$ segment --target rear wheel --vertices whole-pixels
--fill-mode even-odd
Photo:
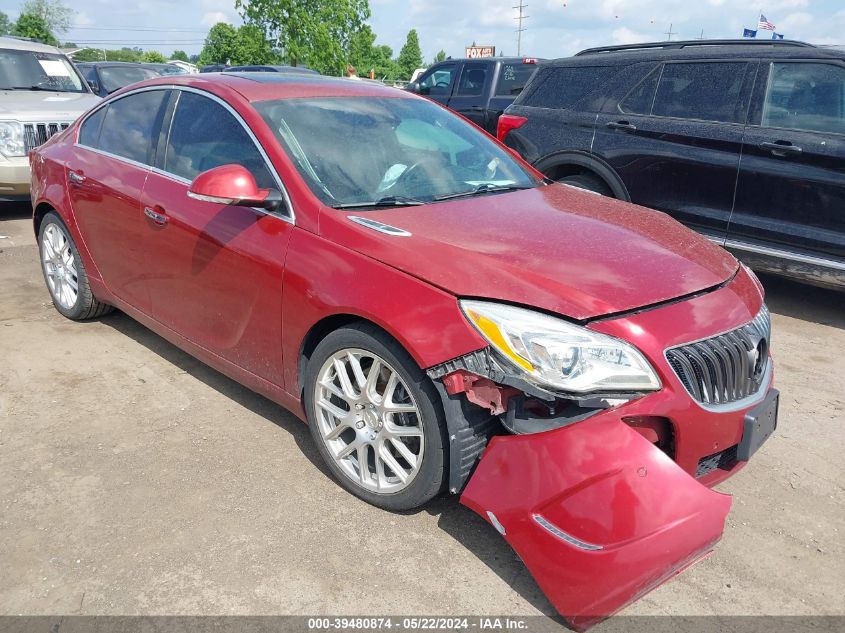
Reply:
[[[73,320],[82,320],[99,317],[111,311],[112,307],[97,300],[91,291],[83,264],[76,247],[66,227],[56,212],[49,212],[43,218],[39,232],[39,249],[43,275],[55,307],[62,315]]]
[[[390,510],[406,510],[422,505],[440,492],[445,480],[445,423],[436,393],[428,378],[398,343],[374,326],[362,324],[341,329],[328,335],[316,348],[308,364],[305,381],[305,402],[311,433],[324,460],[334,475],[345,488],[371,504]]]
[[[575,174],[577,175],[567,176],[559,179],[558,182],[606,196],[611,197],[615,197],[610,187],[598,176],[591,174]]]

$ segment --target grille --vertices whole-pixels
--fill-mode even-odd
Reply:
[[[679,346],[666,350],[666,359],[690,395],[698,402],[705,405],[721,405],[738,401],[754,394],[759,390],[767,373],[769,361],[770,316],[765,304],[756,317],[749,323],[737,329],[705,340]]]
[[[70,123],[66,122],[56,122],[52,123],[24,123],[24,134],[25,150],[27,153],[31,150],[47,142],[47,140],[60,131],[69,127]]]
[[[700,478],[708,474],[718,468],[725,470],[730,470],[737,462],[737,445],[733,446],[718,453],[702,458],[697,465],[696,478]]]

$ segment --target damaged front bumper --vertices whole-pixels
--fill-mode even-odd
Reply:
[[[557,611],[576,629],[584,629],[611,615],[708,553],[720,538],[731,503],[730,497],[710,490],[681,469],[671,458],[624,422],[613,410],[581,423],[538,435],[494,436],[462,494],[460,501],[489,521],[513,547]]]

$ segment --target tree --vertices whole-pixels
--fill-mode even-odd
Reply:
[[[416,69],[421,67],[423,64],[422,54],[417,33],[415,29],[411,29],[407,36],[406,41],[401,50],[397,61],[402,79],[410,79]]]
[[[190,61],[189,57],[185,51],[181,50],[175,50],[172,54],[170,58],[172,60],[178,60],[186,62]]]
[[[167,59],[164,55],[157,51],[145,51],[141,56],[140,61],[144,63],[166,63]]]
[[[447,56],[445,51],[441,49],[435,56],[434,59],[434,63],[438,63],[446,60]]]
[[[22,13],[13,27],[12,34],[16,36],[28,38],[42,42],[49,45],[58,46],[59,42],[52,33],[43,19],[37,15],[28,13]]]
[[[237,31],[233,26],[221,22],[212,26],[205,40],[204,46],[200,54],[198,61],[199,65],[221,64],[225,64],[229,62],[233,52],[237,35]]]
[[[41,18],[50,32],[63,33],[69,30],[73,23],[74,10],[66,6],[59,0],[28,0],[22,5],[21,14],[30,14],[35,15]]]
[[[352,36],[362,28],[363,23],[370,15],[368,0],[235,0],[235,5],[246,23],[257,27],[265,33],[273,47],[280,50],[286,62],[295,65],[305,64],[325,74],[340,74],[348,61],[347,56]]]
[[[0,12],[0,35],[8,35],[11,31],[12,25],[8,17],[4,12]]]
[[[235,43],[235,47],[230,60],[233,65],[267,64],[279,63],[280,59],[267,39],[263,30],[253,24],[245,24],[238,28]]]

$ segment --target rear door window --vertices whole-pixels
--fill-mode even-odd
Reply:
[[[210,98],[192,92],[182,91],[173,118],[164,158],[164,170],[191,181],[201,172],[227,164],[238,164],[250,171],[260,188],[274,188],[278,186],[257,146],[241,124],[226,108]]]
[[[520,105],[545,108],[566,109],[574,106],[588,97],[596,94],[601,95],[603,87],[618,69],[614,66],[594,66],[586,67],[579,66],[575,67],[554,67],[541,69],[537,78],[533,81],[529,90],[521,96]]]
[[[511,63],[503,63],[499,75],[495,92],[496,96],[509,96],[514,97],[520,94],[531,77],[537,68],[535,64]]]
[[[625,96],[619,105],[619,109],[622,113],[629,114],[647,115],[650,114],[654,100],[656,90],[660,76],[661,67],[658,66]]]
[[[148,90],[123,97],[111,102],[107,107],[96,147],[101,150],[143,164],[151,164],[153,143],[153,139],[157,139],[161,115],[168,94],[168,90]]]
[[[744,122],[745,107],[739,102],[748,66],[747,62],[702,62],[698,63],[667,63],[664,67],[657,90],[651,114],[658,116],[722,122]]]
[[[478,96],[483,94],[488,72],[488,65],[484,63],[466,63],[462,71],[456,94],[459,96]]]
[[[845,68],[833,64],[821,63],[773,63],[761,121],[763,126],[829,133],[845,134]]]

